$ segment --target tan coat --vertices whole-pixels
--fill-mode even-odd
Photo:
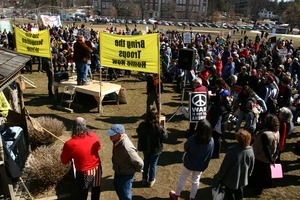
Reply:
[[[255,158],[256,159],[265,163],[270,163],[270,162],[265,153],[263,147],[261,136],[263,134],[267,135],[268,140],[268,144],[269,144],[267,148],[269,149],[273,157],[274,153],[275,154],[277,147],[279,144],[279,140],[280,136],[279,131],[275,132],[269,131],[264,131],[260,133],[259,133],[255,139],[253,145],[253,147]]]

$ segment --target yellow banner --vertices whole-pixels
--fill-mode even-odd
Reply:
[[[150,73],[159,73],[160,65],[159,45],[158,34],[136,35],[128,36],[111,34],[103,32],[100,32],[100,61],[102,66],[106,67],[117,68],[127,70],[131,70]]]
[[[17,27],[15,27],[16,45],[17,52],[20,53],[34,56],[38,56],[42,57],[51,58],[50,41],[50,33],[48,29],[47,29],[33,33],[31,32],[27,32]]]

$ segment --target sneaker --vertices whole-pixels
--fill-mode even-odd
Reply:
[[[178,200],[179,198],[178,194],[177,196],[175,192],[176,191],[171,190],[169,193],[170,198],[173,200]]]
[[[147,182],[148,183],[146,179],[142,179],[142,183],[141,181],[142,186],[147,186]]]
[[[149,187],[153,187],[154,184],[156,180],[155,178],[154,180],[149,182]]]

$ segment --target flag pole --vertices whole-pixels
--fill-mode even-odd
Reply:
[[[99,48],[98,46],[99,52],[98,51],[99,55],[100,68],[99,77],[100,75],[99,80],[100,84],[99,88],[100,86],[99,99],[99,104],[98,106],[100,107],[98,107],[100,115],[101,115],[102,112],[103,114],[102,105],[102,69],[101,62],[102,64],[101,60],[101,56],[100,51],[101,50],[100,45],[100,35],[99,33],[99,38],[98,42]]]

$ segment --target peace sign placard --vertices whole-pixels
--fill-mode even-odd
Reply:
[[[207,93],[205,92],[194,92],[190,94],[189,102],[190,122],[197,122],[201,120],[206,118],[207,108]]]

